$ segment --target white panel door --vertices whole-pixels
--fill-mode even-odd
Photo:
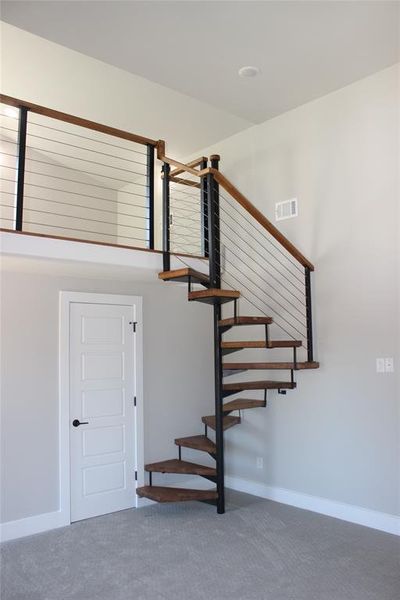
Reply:
[[[135,395],[135,337],[131,323],[135,321],[135,307],[107,304],[70,303],[70,457],[71,479],[71,522],[133,507],[135,503],[135,468],[136,464],[135,415],[134,399]]]

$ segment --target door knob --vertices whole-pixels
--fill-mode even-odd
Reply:
[[[74,421],[73,419],[72,425],[75,427],[79,427],[81,425],[88,424],[88,422],[81,422],[77,419],[75,419]]]

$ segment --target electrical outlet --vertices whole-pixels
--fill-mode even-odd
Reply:
[[[257,469],[263,469],[263,458],[261,457],[257,457],[256,461],[256,465]]]
[[[383,358],[377,358],[376,361],[376,372],[379,373],[384,373],[385,371],[385,359]]]
[[[385,365],[385,372],[390,372],[390,373],[394,372],[394,361],[393,357],[388,357],[384,359]]]

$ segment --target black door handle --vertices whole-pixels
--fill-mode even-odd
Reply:
[[[88,424],[88,422],[81,422],[77,419],[75,419],[72,423],[73,426],[75,427],[79,427],[79,426],[84,424]]]

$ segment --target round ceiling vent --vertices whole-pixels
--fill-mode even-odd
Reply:
[[[243,78],[253,78],[257,76],[260,72],[260,68],[253,66],[245,66],[241,68],[240,68],[238,72],[239,76]]]

